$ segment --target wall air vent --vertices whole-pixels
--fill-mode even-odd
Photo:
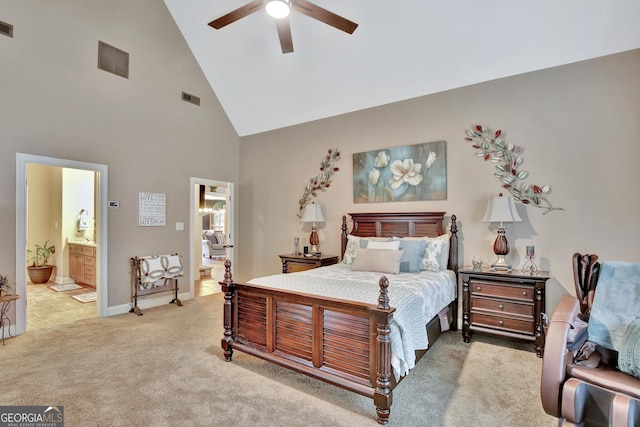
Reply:
[[[200,98],[194,95],[189,94],[185,92],[182,92],[182,100],[193,104],[199,106],[200,106]]]
[[[0,21],[0,33],[9,37],[13,37],[13,25]]]
[[[101,41],[99,41],[98,48],[98,68],[125,78],[128,78],[129,70],[129,53],[123,51]]]

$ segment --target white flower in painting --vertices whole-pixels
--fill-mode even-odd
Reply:
[[[378,182],[380,176],[380,172],[378,169],[374,168],[375,169],[372,169],[369,175],[369,179],[372,185],[375,186]]]
[[[430,168],[436,160],[436,153],[432,151],[431,151],[428,156],[427,160],[425,163],[426,169]]]
[[[413,159],[409,158],[403,161],[397,160],[393,161],[390,166],[390,169],[394,176],[388,181],[392,189],[396,189],[406,182],[411,185],[418,185],[423,180],[423,176],[420,173],[422,164],[418,163],[414,164]]]
[[[390,159],[389,156],[386,151],[380,151],[376,156],[374,160],[374,166],[377,167],[383,168],[387,166]]]

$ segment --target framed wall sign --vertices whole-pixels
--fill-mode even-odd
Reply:
[[[161,193],[139,192],[139,226],[166,226],[166,219],[165,215],[166,207],[166,194]]]

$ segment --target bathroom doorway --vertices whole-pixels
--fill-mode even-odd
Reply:
[[[16,158],[16,292],[25,297],[18,300],[16,306],[16,334],[24,333],[27,328],[27,316],[43,314],[32,312],[39,309],[29,302],[51,295],[51,301],[68,296],[49,287],[53,285],[69,285],[76,281],[70,278],[69,256],[70,242],[84,250],[90,250],[95,257],[86,265],[87,279],[81,278],[77,282],[95,282],[95,302],[91,304],[94,316],[105,317],[107,312],[107,222],[107,166],[98,164],[17,153]],[[38,181],[37,174],[28,179],[30,169],[44,171],[52,177],[51,199],[47,204],[52,211],[48,215],[56,246],[56,268],[49,284],[37,285],[30,294],[26,270],[27,262],[25,254],[34,241],[28,237],[29,227],[29,215],[37,215],[31,209],[43,209],[43,206],[37,206],[38,202],[28,197],[30,192],[29,185],[43,184]],[[82,199],[77,192],[90,192],[89,188],[76,185],[67,185],[67,196],[63,196],[64,179],[69,183],[79,179],[91,179],[90,185],[94,191],[90,201],[78,202]],[[84,297],[79,294],[93,293],[83,289],[72,293],[78,294],[77,304],[83,304]],[[88,277],[91,271],[91,262],[95,263],[93,280]],[[39,230],[30,232],[40,235],[49,235]],[[84,209],[91,214],[90,218],[83,217]],[[63,205],[67,206],[67,213],[63,213]],[[78,207],[91,204],[86,209]],[[45,242],[34,242],[40,244]]]

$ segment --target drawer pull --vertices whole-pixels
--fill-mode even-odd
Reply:
[[[476,289],[479,293],[481,291],[481,287],[479,286],[478,285]]]
[[[503,326],[504,325],[504,321],[501,320],[498,322],[499,326]]]
[[[523,290],[522,295],[526,297],[527,296],[527,292],[525,290],[524,292]]]
[[[503,308],[504,310],[504,305],[503,304],[499,304],[498,307],[498,308],[502,310]]]

